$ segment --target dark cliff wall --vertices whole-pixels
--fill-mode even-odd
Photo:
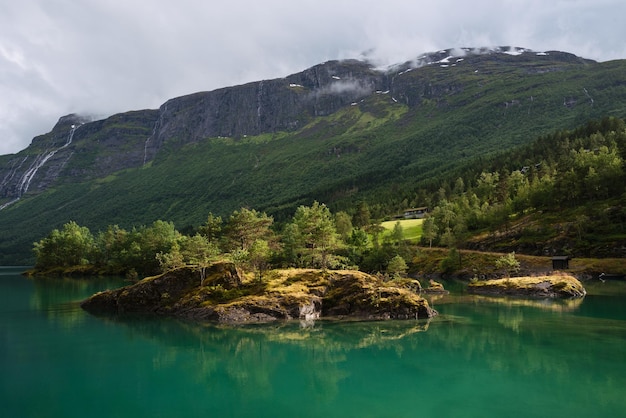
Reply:
[[[493,72],[496,77],[526,66],[529,73],[558,71],[567,66],[593,63],[570,54],[557,52],[517,54],[517,50],[490,51],[466,50],[445,50],[425,55],[384,72],[374,69],[370,63],[356,60],[330,61],[280,79],[267,80],[179,97],[167,101],[157,110],[144,110],[121,113],[102,120],[92,122],[76,115],[63,116],[50,133],[34,138],[30,146],[18,154],[0,157],[0,206],[27,193],[42,191],[58,182],[74,182],[103,177],[122,169],[139,167],[153,160],[166,144],[171,151],[187,143],[214,137],[238,138],[280,131],[295,131],[316,117],[329,115],[378,91],[388,91],[394,100],[410,107],[420,106],[426,100],[432,100],[439,107],[446,106],[447,98],[473,86],[477,96],[484,93],[471,78],[476,67],[482,72]],[[454,78],[440,67],[453,67],[457,65],[465,71],[464,76]]]
[[[345,106],[362,99],[375,91],[387,88],[386,77],[364,62],[353,60],[327,62],[284,78],[262,81],[174,98],[165,103],[157,110],[132,111],[115,115],[103,120],[94,121],[75,115],[61,117],[50,133],[36,137],[27,149],[17,154],[0,158],[0,199],[9,200],[19,198],[24,194],[41,191],[58,181],[79,181],[103,177],[122,169],[140,166],[152,160],[166,143],[174,147],[212,137],[227,137],[238,138],[272,132],[296,130],[315,117],[330,115]]]
[[[383,74],[372,69],[370,64],[354,60],[350,61],[333,61],[318,65],[300,73],[279,79],[260,81],[213,91],[197,93],[169,100],[159,110],[159,117],[155,131],[148,142],[148,158],[153,158],[165,142],[181,143],[193,142],[210,137],[230,137],[237,138],[279,131],[291,131],[301,127],[314,117],[330,115],[341,108],[365,97],[375,91],[385,87],[385,78]]]
[[[0,198],[9,199],[19,198],[26,193],[35,193],[46,189],[59,180],[75,182],[101,177],[125,168],[141,166],[144,162],[145,154],[145,142],[152,132],[158,116],[158,111],[150,110],[129,112],[114,115],[106,119],[91,122],[87,118],[75,115],[61,117],[50,133],[36,137],[28,148],[17,154],[3,157],[0,161]]]

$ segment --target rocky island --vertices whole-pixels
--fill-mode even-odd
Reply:
[[[557,274],[548,276],[524,277],[506,278],[472,282],[468,286],[468,292],[478,294],[534,297],[547,298],[580,298],[586,296],[586,291],[580,281],[574,277],[567,274]]]
[[[214,264],[204,272],[204,280],[197,269],[189,268],[176,269],[158,276],[149,277],[129,286],[97,293],[81,303],[81,307],[92,314],[108,315],[148,314],[196,320],[207,320],[225,323],[242,323],[292,319],[311,320],[323,318],[394,319],[421,319],[433,317],[438,314],[419,293],[419,281],[410,279],[384,280],[362,272],[350,270],[328,271],[312,269],[297,269],[275,270],[266,273],[262,279],[244,277],[232,263],[222,262]]]

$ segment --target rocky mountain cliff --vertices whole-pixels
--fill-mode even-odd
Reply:
[[[570,68],[590,65],[594,62],[561,52],[535,52],[521,48],[449,49],[423,55],[412,61],[382,69],[364,61],[352,60],[326,62],[284,78],[260,81],[206,92],[201,92],[169,100],[157,110],[141,110],[117,114],[103,120],[92,121],[78,115],[63,116],[49,133],[36,137],[28,148],[14,155],[0,156],[0,211],[27,194],[36,194],[55,184],[102,178],[119,170],[142,166],[152,161],[165,146],[172,149],[209,138],[224,137],[237,139],[267,133],[296,131],[318,117],[330,115],[375,94],[386,94],[391,101],[413,108],[432,100],[439,106],[446,106],[449,97],[463,91],[467,86],[467,81],[446,77],[444,71],[462,66],[468,74],[483,72],[496,74],[508,66],[524,66],[528,74],[564,71]],[[568,98],[570,106],[585,98],[582,90],[577,96]]]

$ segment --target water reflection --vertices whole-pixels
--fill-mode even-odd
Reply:
[[[511,307],[518,306],[529,307],[558,312],[571,312],[576,310],[582,305],[584,298],[560,299],[550,299],[528,298],[504,296],[489,296],[469,294],[461,295],[425,295],[431,306],[436,307],[440,305],[457,304],[466,304],[470,303],[477,304],[494,304]]]
[[[171,320],[143,319],[127,319],[121,320],[103,319],[108,322],[116,322],[132,330],[132,334],[156,341],[162,348],[155,352],[152,364],[156,371],[182,367],[209,391],[215,391],[224,386],[232,387],[248,402],[250,397],[264,398],[276,395],[277,388],[288,382],[314,395],[319,400],[329,401],[338,397],[340,383],[351,376],[350,358],[354,353],[371,350],[395,354],[400,359],[404,350],[418,342],[408,343],[429,328],[429,321],[383,322],[317,322],[314,327],[301,328],[297,321],[273,324],[241,326],[235,327],[193,323]],[[190,355],[193,361],[183,361]]]
[[[1,404],[13,406],[8,411],[20,411],[23,405],[14,394],[28,394],[43,407],[65,405],[56,416],[71,416],[67,411],[94,416],[373,416],[513,416],[518,411],[518,416],[617,416],[625,410],[626,362],[623,355],[626,342],[626,310],[623,297],[587,296],[584,300],[549,303],[536,300],[497,298],[460,294],[437,298],[433,303],[441,315],[428,321],[335,322],[321,321],[304,325],[297,321],[261,325],[225,326],[146,317],[121,318],[93,317],[81,311],[75,302],[106,287],[119,284],[69,279],[55,280],[19,278],[12,282],[2,281],[4,298],[0,332],[7,343],[2,365],[7,377],[0,393]],[[43,409],[31,416],[46,416]]]
[[[583,304],[583,298],[561,299],[528,299],[522,298],[500,297],[481,296],[475,295],[474,300],[473,298],[474,303],[493,303],[509,307],[529,307],[556,312],[572,312],[578,309]]]
[[[49,320],[59,324],[65,328],[73,328],[84,321],[85,314],[79,307],[80,301],[101,290],[118,288],[126,284],[121,277],[102,277],[85,279],[69,278],[59,278],[36,277],[25,279],[33,283],[34,289],[30,297],[30,309],[44,313]]]
[[[448,314],[430,321],[350,322],[346,323],[318,322],[315,327],[301,328],[297,322],[266,325],[231,327],[158,320],[140,321],[127,319],[122,323],[147,338],[156,340],[171,349],[157,352],[153,364],[158,368],[174,364],[181,350],[192,354],[195,358],[188,371],[211,391],[226,381],[247,396],[267,397],[275,393],[277,382],[287,375],[303,375],[306,381],[299,382],[318,397],[328,401],[338,396],[340,384],[354,373],[353,357],[361,352],[383,353],[400,361],[405,353],[425,355],[422,360],[437,354],[439,363],[445,357],[445,367],[457,367],[461,364],[480,364],[493,372],[540,376],[550,375],[554,379],[569,379],[589,367],[589,375],[594,374],[593,368],[598,367],[597,359],[581,357],[571,345],[585,347],[587,335],[599,324],[582,321],[572,324],[557,317],[542,318],[540,309],[546,305],[505,301],[494,305],[475,301],[474,309],[485,312],[467,316],[467,307]],[[614,382],[598,382],[590,391],[614,390]],[[625,330],[623,321],[619,321],[622,334]],[[620,383],[626,384],[626,379],[622,376]],[[253,396],[248,390],[255,388]]]

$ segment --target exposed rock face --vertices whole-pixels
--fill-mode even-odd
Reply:
[[[83,302],[81,307],[91,313],[120,315],[135,314],[139,313],[232,323],[295,319],[312,320],[322,317],[346,317],[376,319],[416,319],[429,318],[437,314],[425,300],[411,290],[385,283],[374,277],[357,271],[341,271],[325,272],[314,270],[292,270],[276,271],[267,281],[243,283],[234,265],[229,263],[218,263],[208,269],[204,285],[200,285],[199,273],[190,269],[181,269],[143,280],[133,285],[96,294]]]
[[[331,279],[331,284],[324,299],[323,314],[329,316],[351,316],[375,319],[409,319],[428,318],[436,315],[436,311],[431,308],[426,301],[417,294],[405,288],[393,286],[387,282],[382,282],[367,274],[359,272],[335,272]]]
[[[503,279],[499,279],[475,282],[468,285],[468,291],[472,293],[490,295],[500,295],[523,296],[546,298],[578,298],[586,296],[586,291],[580,281],[573,276],[560,274],[560,275],[533,277],[522,277]]]
[[[148,158],[152,158],[166,141],[178,141],[193,142],[210,137],[227,137],[240,138],[244,136],[279,131],[291,131],[302,127],[313,117],[330,115],[346,105],[359,100],[384,87],[385,76],[380,72],[373,70],[369,64],[354,60],[330,61],[285,78],[261,81],[207,92],[202,92],[169,100],[159,110],[159,117],[153,134],[147,143]]]
[[[122,113],[97,122],[75,115],[63,116],[50,133],[36,137],[27,149],[17,154],[0,159],[0,199],[16,199],[27,193],[43,191],[56,182],[71,182],[103,177],[122,169],[138,167],[153,160],[166,143],[171,151],[187,143],[214,137],[240,138],[248,135],[297,130],[316,117],[330,115],[377,92],[389,94],[389,99],[415,108],[427,100],[433,100],[440,106],[446,106],[447,97],[463,91],[465,87],[461,82],[453,82],[438,70],[442,66],[468,65],[468,72],[481,63],[490,66],[495,63],[527,63],[529,71],[557,71],[559,66],[584,65],[592,62],[572,55],[558,52],[545,53],[540,59],[531,50],[503,48],[492,49],[450,49],[424,55],[413,61],[378,71],[369,62],[354,60],[330,61],[284,78],[261,81],[170,99],[157,110],[144,110]]]
[[[429,279],[429,286],[423,290],[425,293],[436,294],[449,294],[449,291],[445,290],[444,286],[440,283],[431,279],[430,281]]]
[[[0,163],[0,198],[19,198],[26,193],[43,191],[58,181],[83,181],[89,179],[104,177],[122,169],[141,166],[144,162],[145,154],[145,143],[153,128],[159,112],[151,109],[114,115],[104,120],[92,121],[88,118],[73,114],[60,118],[50,133],[36,137],[27,149],[4,160],[4,164]]]

